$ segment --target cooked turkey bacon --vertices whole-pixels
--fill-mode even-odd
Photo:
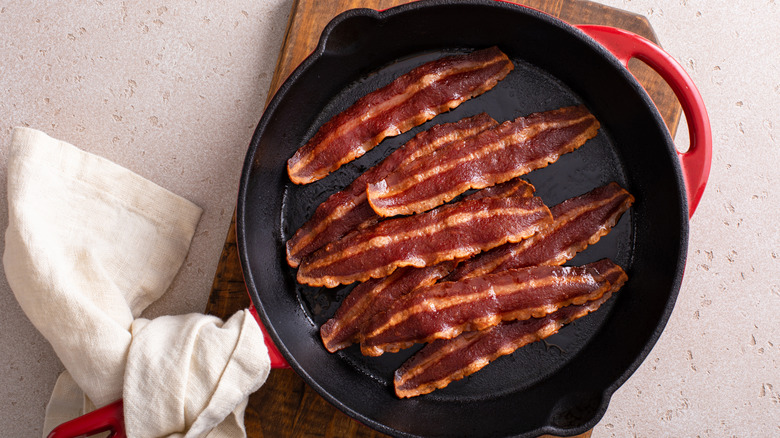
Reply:
[[[323,343],[328,351],[334,352],[360,341],[362,333],[372,318],[388,309],[393,303],[414,289],[430,285],[452,272],[456,265],[456,261],[449,261],[421,268],[409,267],[400,268],[387,277],[369,280],[355,287],[344,300],[335,315],[322,326],[320,332]],[[465,199],[478,199],[490,196],[499,197],[513,196],[532,197],[535,189],[532,185],[520,179],[516,179],[490,188],[484,189],[470,195]]]
[[[311,219],[304,224],[286,244],[288,264],[296,268],[300,263],[301,259],[328,243],[340,238],[355,229],[371,225],[381,219],[368,204],[365,192],[367,184],[382,179],[394,169],[428,154],[445,145],[454,141],[472,136],[499,123],[484,113],[452,123],[437,125],[416,135],[403,146],[397,149],[381,162],[364,173],[343,190],[332,195],[316,209]]]
[[[431,266],[443,261],[466,258],[508,242],[517,242],[534,234],[552,222],[552,215],[539,197],[510,196],[501,198],[485,197],[478,199],[467,199],[418,215],[390,219],[366,228],[352,232],[343,238],[327,245],[303,260],[298,270],[297,278],[300,283],[316,286],[334,287],[339,284],[345,284],[390,275],[395,269],[405,266]]]
[[[453,339],[439,339],[425,346],[396,371],[394,379],[395,390],[398,397],[412,397],[429,393],[436,389],[443,388],[453,381],[459,380],[481,369],[497,358],[512,353],[520,347],[555,334],[563,326],[598,309],[610,296],[618,291],[628,278],[622,270],[615,265],[606,272],[602,273],[610,284],[610,288],[601,298],[578,305],[571,305],[560,309],[541,318],[531,318],[526,320],[503,322],[493,327],[479,331],[466,332]]]
[[[510,243],[481,254],[460,264],[447,280],[452,281],[494,272],[540,264],[551,265],[560,265],[574,257],[576,253],[595,243],[612,229],[622,215],[634,202],[634,197],[614,182],[580,196],[569,199],[551,208],[554,219],[554,223],[530,238],[518,243]]]
[[[288,160],[288,175],[295,184],[305,184],[321,179],[344,164],[358,158],[381,142],[385,137],[397,135],[423,123],[441,113],[456,107],[466,100],[490,90],[514,68],[508,57],[495,46],[464,55],[445,57],[422,65],[399,77],[389,84],[359,99],[350,107],[321,126],[315,135]]]
[[[375,317],[367,328],[361,344],[361,350],[365,355],[378,356],[385,352],[394,352],[417,343],[453,338],[464,332],[482,330],[497,325],[502,321],[523,320],[535,317],[542,317],[563,307],[573,304],[577,305],[600,298],[611,286],[604,275],[611,270],[623,270],[606,259],[580,267],[537,266],[474,277],[455,282],[442,282],[420,289],[394,304],[388,311]]]
[[[396,170],[380,181],[368,185],[367,190],[368,201],[377,214],[388,217],[425,211],[450,200],[470,189],[487,187],[527,173],[556,161],[560,155],[573,151],[597,134],[600,124],[584,106],[574,106],[541,113],[537,113],[504,123],[468,139],[456,142],[427,157],[422,157],[412,166],[405,166]]]

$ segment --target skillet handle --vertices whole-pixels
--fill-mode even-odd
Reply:
[[[111,430],[110,438],[127,438],[124,427],[123,400],[121,399],[110,404],[60,425],[51,431],[47,438],[74,438],[88,436]],[[285,360],[273,343],[260,320],[257,312],[253,305],[250,305],[249,310],[262,330],[271,361],[271,368],[291,368]]]
[[[48,438],[74,438],[92,435],[110,430],[109,438],[127,438],[124,427],[123,404],[122,399],[114,402],[89,413],[62,424],[53,429],[48,436]]]
[[[264,341],[269,353],[271,364],[271,368],[290,368],[290,367],[273,342],[270,337],[260,319],[256,309],[253,304],[250,304],[249,311],[254,317],[262,331],[264,336]]]
[[[644,62],[659,74],[670,86],[680,102],[686,117],[690,138],[690,149],[685,153],[677,151],[683,173],[689,206],[689,217],[692,217],[704,192],[711,168],[712,152],[712,136],[709,118],[702,97],[690,77],[675,59],[652,42],[636,34],[613,27],[594,25],[579,25],[575,26],[600,43],[615,56],[627,68],[630,58],[636,58]]]

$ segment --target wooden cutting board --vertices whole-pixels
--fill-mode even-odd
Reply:
[[[355,421],[335,408],[322,398],[290,369],[272,370],[267,381],[261,389],[250,397],[245,418],[248,437],[379,437],[383,435]],[[287,77],[316,47],[321,31],[332,18],[345,10],[359,7],[384,9],[408,2],[408,0],[294,0],[284,41],[271,84],[269,99]],[[629,30],[658,43],[655,33],[646,18],[620,10],[583,0],[531,0],[515,2],[544,11],[572,24],[602,24]],[[206,312],[224,318],[250,305],[242,275],[236,245],[235,212],[217,268]],[[681,109],[671,89],[655,72],[637,60],[632,60],[628,66],[651,96],[674,138],[681,114]],[[589,431],[580,437],[591,436]]]

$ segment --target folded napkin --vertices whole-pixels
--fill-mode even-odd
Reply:
[[[58,380],[47,410],[44,436],[57,424],[123,397],[126,429],[129,437],[182,436],[186,437],[245,436],[243,416],[249,394],[259,389],[269,373],[270,363],[261,331],[249,311],[240,311],[225,322],[216,317],[198,314],[159,317],[152,320],[140,318],[141,312],[165,292],[183,262],[201,214],[201,208],[122,167],[30,128],[15,128],[7,160],[9,218],[3,261],[7,279],[24,312],[51,344],[67,370]]]

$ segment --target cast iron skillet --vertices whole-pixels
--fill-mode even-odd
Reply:
[[[687,246],[689,210],[685,180],[692,209],[703,191],[709,169],[711,138],[705,109],[689,78],[670,57],[638,37],[614,29],[591,26],[578,29],[538,11],[506,3],[479,0],[463,2],[428,1],[409,4],[381,12],[359,9],[340,14],[326,27],[316,50],[286,81],[267,108],[251,141],[241,179],[237,210],[237,236],[243,271],[251,299],[272,339],[290,366],[326,399],[362,423],[396,436],[525,436],[578,434],[594,426],[605,412],[612,393],[634,372],[655,344],[673,308],[683,274]],[[393,393],[392,373],[414,350],[365,359],[355,346],[332,355],[323,348],[317,331],[352,287],[323,289],[300,286],[285,261],[284,242],[308,219],[318,204],[422,129],[486,111],[498,121],[583,102],[603,124],[597,137],[553,165],[527,175],[548,206],[615,180],[636,197],[636,203],[607,237],[576,257],[570,264],[582,264],[608,256],[630,275],[627,285],[597,312],[571,324],[545,343],[537,342],[497,361],[472,376],[428,395],[400,401]],[[445,54],[460,53],[494,45],[500,47],[515,62],[515,71],[491,91],[403,135],[393,138],[321,181],[305,186],[292,185],[286,174],[286,161],[323,123],[361,97],[417,65]],[[692,149],[680,158],[654,104],[624,66],[632,56],[642,58],[662,74],[681,98],[691,130]],[[587,34],[610,46],[617,58]]]
[[[711,161],[711,133],[705,107],[690,78],[671,57],[646,40],[622,30],[597,26],[578,26],[579,30],[538,11],[490,0],[451,3],[443,1],[420,2],[384,11],[353,10],[336,17],[325,29],[315,52],[290,76],[269,105],[256,130],[243,169],[237,209],[238,248],[249,293],[272,340],[265,335],[273,366],[285,366],[285,360],[326,399],[357,419],[381,431],[399,436],[525,436],[578,434],[594,426],[603,415],[613,392],[634,372],[655,344],[673,308],[684,270],[688,221],[705,188]],[[584,102],[603,124],[598,136],[550,167],[527,176],[549,206],[614,180],[634,194],[637,202],[608,236],[576,257],[572,265],[609,257],[627,270],[630,279],[621,292],[598,311],[561,330],[544,344],[535,343],[496,361],[478,373],[434,393],[408,400],[394,398],[391,381],[393,372],[414,350],[370,359],[362,357],[355,346],[331,356],[320,344],[317,328],[331,315],[351,287],[330,290],[301,287],[294,282],[295,272],[285,264],[283,244],[325,198],[424,128],[485,111],[499,120]],[[492,91],[384,144],[322,181],[301,188],[290,184],[285,173],[285,161],[320,125],[360,97],[428,59],[498,44],[516,63],[516,70]],[[677,154],[662,120],[642,88],[624,67],[633,56],[646,62],[668,81],[682,103],[689,126],[691,149]],[[122,399],[55,428],[49,437],[65,438],[111,430],[113,438],[124,438]]]

